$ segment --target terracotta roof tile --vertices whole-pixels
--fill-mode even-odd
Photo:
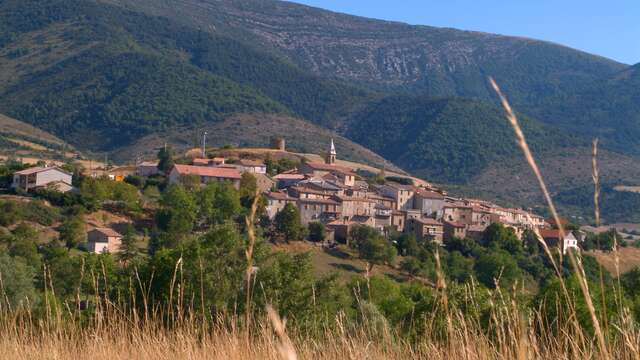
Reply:
[[[195,175],[207,177],[223,178],[228,179],[241,179],[241,173],[237,169],[217,167],[210,167],[196,166],[176,164],[173,168],[181,175]]]

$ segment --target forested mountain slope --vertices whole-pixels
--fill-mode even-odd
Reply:
[[[223,34],[258,44],[282,54],[302,68],[321,76],[345,79],[380,87],[403,88],[421,91],[430,96],[469,96],[490,98],[492,94],[486,83],[486,75],[494,75],[514,98],[525,102],[537,102],[540,97],[571,91],[577,84],[610,75],[626,67],[622,64],[551,43],[528,39],[452,29],[410,25],[346,15],[284,1],[270,0],[187,0],[176,2],[161,0],[102,0],[157,15],[161,15],[211,32]]]
[[[316,150],[319,139],[338,134],[431,181],[462,186],[477,184],[481,193],[488,182],[479,180],[495,169],[519,159],[520,154],[486,78],[495,77],[520,114],[529,141],[543,160],[557,154],[566,155],[567,166],[572,166],[574,149],[584,149],[598,135],[611,163],[627,164],[640,156],[640,148],[636,140],[640,134],[638,65],[632,67],[551,43],[529,39],[367,19],[276,0],[6,0],[0,3],[0,112],[52,133],[82,150],[134,155],[142,145],[165,140],[185,143],[184,135],[203,128],[219,129],[218,139],[250,145],[263,145],[274,130],[311,123],[292,144]],[[343,153],[345,157],[364,155],[363,162],[378,163],[385,160],[361,148]],[[269,119],[264,121],[232,122],[247,117]],[[252,143],[235,140],[244,131]],[[624,173],[617,178],[630,182],[633,176]],[[590,180],[580,177],[574,188]],[[347,149],[357,149],[355,144],[346,144]]]

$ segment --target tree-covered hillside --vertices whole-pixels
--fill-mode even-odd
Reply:
[[[540,117],[571,131],[591,137],[600,137],[603,146],[636,156],[640,155],[640,145],[637,140],[640,136],[640,63],[599,81],[594,81],[578,88],[576,92],[570,95],[550,100],[538,111]]]
[[[13,116],[52,131],[79,146],[96,150],[112,150],[155,131],[163,131],[173,126],[201,124],[219,121],[233,113],[270,113],[293,114],[332,127],[334,119],[345,117],[351,105],[369,97],[368,93],[353,87],[319,79],[281,60],[232,40],[212,35],[158,18],[88,1],[61,0],[53,2],[28,1],[24,4],[9,2],[2,5],[0,16],[8,19],[3,29],[4,38],[11,38],[0,53],[7,68],[18,68],[17,75],[7,76],[9,81],[0,87],[0,109]]]
[[[481,184],[497,163],[512,162],[521,155],[486,80],[489,75],[496,78],[523,119],[525,132],[537,154],[567,154],[567,167],[575,160],[570,149],[587,146],[593,136],[600,136],[603,150],[609,150],[614,164],[617,152],[634,157],[640,155],[636,140],[640,134],[639,103],[640,69],[560,46],[535,40],[365,19],[276,0],[188,0],[177,2],[154,0],[7,0],[0,3],[0,112],[41,128],[81,149],[133,155],[150,139],[161,142],[182,137],[172,136],[185,129],[224,129],[218,139],[237,138],[238,129],[229,126],[239,114],[270,119],[252,123],[246,134],[271,134],[277,129],[307,121],[328,129],[382,155],[404,169],[433,181],[460,185]],[[304,131],[308,149],[317,149],[319,140],[332,135],[312,126]],[[361,150],[368,163],[380,163],[380,159]],[[255,141],[244,145],[265,143],[265,136]],[[343,157],[362,160],[349,151]]]
[[[353,127],[348,131],[348,136],[356,141],[369,147],[402,167],[409,168],[419,175],[424,176],[435,181],[465,183],[478,174],[493,162],[498,162],[521,155],[513,139],[513,131],[504,117],[502,110],[489,103],[474,100],[460,99],[448,99],[432,100],[416,97],[398,96],[386,98],[372,105],[356,115]],[[522,117],[522,126],[534,151],[556,151],[562,147],[574,146],[583,142],[567,133],[563,133],[530,118]]]
[[[207,31],[222,34],[256,44],[286,57],[307,71],[328,78],[337,78],[379,88],[408,89],[434,96],[468,96],[490,98],[492,93],[486,82],[486,75],[492,75],[499,80],[514,99],[522,100],[522,104],[538,101],[540,97],[565,93],[581,83],[607,76],[625,68],[623,64],[551,43],[522,38],[425,26],[418,26],[347,15],[284,1],[269,0],[186,0],[178,3],[159,0],[101,0],[169,18]]]

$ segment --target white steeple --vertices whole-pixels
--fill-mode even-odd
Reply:
[[[327,155],[325,161],[328,164],[334,164],[336,160],[337,156],[337,153],[335,147],[333,138],[331,139],[330,150]]]

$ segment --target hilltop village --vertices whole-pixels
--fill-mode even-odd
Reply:
[[[228,182],[239,190],[243,174],[250,174],[265,199],[265,216],[272,221],[288,206],[294,206],[298,211],[301,224],[307,226],[313,223],[321,223],[326,230],[324,240],[326,244],[347,243],[351,229],[357,225],[365,225],[375,229],[382,235],[387,235],[391,231],[414,235],[417,239],[441,245],[446,241],[455,238],[479,239],[490,224],[499,223],[513,230],[520,240],[525,230],[535,229],[550,244],[560,244],[564,253],[570,248],[577,249],[582,236],[580,232],[569,232],[564,236],[542,217],[522,209],[502,207],[488,201],[451,197],[444,191],[425,182],[417,183],[411,177],[385,176],[384,169],[370,177],[359,175],[362,169],[338,164],[338,152],[332,139],[321,161],[304,159],[292,169],[268,172],[266,161],[257,159],[215,157],[197,156],[187,158],[186,163],[175,163],[165,174],[158,167],[158,162],[148,161],[132,166],[119,167],[108,170],[89,170],[89,177],[107,177],[116,182],[124,181],[129,176],[149,177],[165,175],[169,184],[196,182],[202,185],[211,182]],[[57,167],[35,167],[15,172],[12,187],[26,191],[43,187],[62,192],[74,191],[71,174]],[[88,235],[89,247],[96,252],[107,251],[117,251],[120,234],[108,229],[92,229]],[[285,150],[284,139],[276,139],[272,148],[282,154]],[[98,234],[106,242],[110,237],[116,243],[97,245],[92,243]]]

